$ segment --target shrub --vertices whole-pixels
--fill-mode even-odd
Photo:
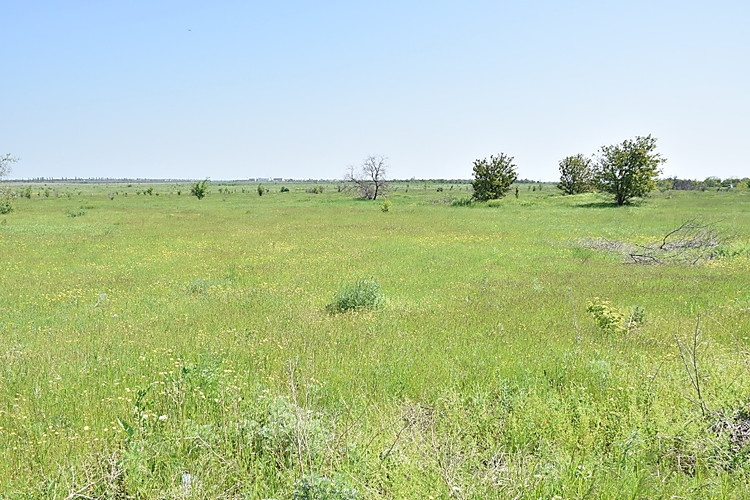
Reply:
[[[629,332],[638,328],[645,321],[645,312],[643,308],[639,307],[632,308],[627,314],[622,312],[613,306],[609,300],[603,300],[597,297],[588,302],[586,311],[591,314],[597,327],[607,334],[620,334]]]
[[[253,440],[256,453],[275,462],[278,467],[289,467],[299,460],[310,461],[317,461],[323,457],[330,445],[333,437],[331,432],[320,417],[309,410],[303,408],[281,396],[267,401],[268,406],[260,421],[256,422]]]
[[[11,191],[6,189],[7,190],[0,191],[0,214],[7,214],[13,211],[13,202],[12,204],[13,195]]]
[[[289,192],[290,190],[286,186],[282,186],[280,189],[280,192],[284,193],[285,192]]]
[[[471,206],[473,202],[471,198],[459,198],[452,200],[451,205],[452,206],[457,206],[461,207],[466,206]]]
[[[622,333],[625,331],[624,324],[625,319],[623,314],[613,307],[609,301],[600,299],[597,297],[588,302],[586,311],[591,314],[596,325],[599,328],[604,332],[609,334]]]
[[[346,477],[340,475],[336,475],[331,479],[314,472],[302,477],[296,481],[294,490],[292,496],[292,500],[355,500],[360,498],[359,492],[350,485]]]
[[[386,199],[382,202],[381,207],[381,211],[384,212],[390,212],[392,205],[392,201],[391,203],[390,199]]]
[[[328,311],[332,314],[367,308],[373,309],[379,307],[382,301],[380,286],[377,282],[371,279],[364,279],[356,282],[342,289],[337,292],[332,303],[327,306]]]
[[[207,189],[208,179],[204,179],[206,180],[196,182],[191,188],[191,195],[196,196],[200,200],[206,195]]]

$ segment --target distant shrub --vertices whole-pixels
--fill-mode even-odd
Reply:
[[[72,218],[84,216],[87,212],[84,210],[79,210],[75,211],[70,211],[66,212],[67,216]]]
[[[13,198],[13,194],[10,190],[6,189],[4,190],[0,190],[0,214],[7,214],[13,211],[13,204],[12,202]]]
[[[186,285],[185,290],[188,294],[195,295],[205,295],[208,291],[211,284],[205,279],[197,279],[192,281]]]
[[[305,191],[308,193],[315,194],[322,194],[324,191],[324,187],[322,186],[315,186],[311,188],[309,188]]]
[[[261,184],[258,184],[257,188],[257,192],[259,196],[263,196],[268,190]]]
[[[386,213],[391,211],[392,205],[392,201],[391,203],[390,199],[386,199],[382,202],[381,207],[381,211]]]
[[[285,192],[289,192],[290,190],[286,186],[282,186],[280,189],[280,192],[284,193]]]
[[[364,279],[356,282],[342,289],[337,292],[332,303],[327,306],[327,310],[332,314],[340,313],[352,310],[358,310],[366,308],[373,309],[379,307],[382,301],[380,285],[375,281],[371,279]]]
[[[200,201],[207,194],[208,184],[208,179],[203,180],[195,182],[191,187],[191,195],[196,196]]]
[[[474,203],[473,202],[471,198],[459,198],[452,200],[451,205],[451,206],[462,207],[466,206],[470,206]]]
[[[435,190],[438,192],[443,192],[444,188],[443,187],[439,187]]]

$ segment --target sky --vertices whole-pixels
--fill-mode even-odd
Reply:
[[[541,1],[325,1],[192,1],[128,0],[66,1],[0,0],[0,153],[18,157],[9,178],[165,178],[226,180],[262,177],[337,179],[372,154],[388,157],[388,178],[471,178],[473,160],[502,152],[513,157],[520,178],[554,182],[559,176],[558,161],[571,154],[594,155],[600,147],[651,134],[664,158],[663,175],[697,179],[750,176],[750,162],[746,150],[750,135],[750,2],[721,0]]]

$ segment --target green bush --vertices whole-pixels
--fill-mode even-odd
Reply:
[[[342,289],[337,292],[332,303],[327,306],[328,311],[333,314],[354,310],[358,310],[366,308],[373,309],[378,308],[382,301],[380,286],[377,282],[371,279],[364,279],[356,282]]]
[[[202,180],[204,181],[199,181],[192,185],[191,190],[191,195],[196,196],[200,201],[206,195],[207,189],[208,179]]]
[[[292,500],[355,500],[360,498],[359,492],[351,486],[344,476],[338,475],[331,479],[314,472],[304,476],[296,481],[294,490],[292,496]]]
[[[392,207],[392,203],[389,199],[385,199],[381,205],[381,211],[384,212],[390,212]]]
[[[7,214],[13,211],[13,202],[12,204],[13,194],[8,190],[0,191],[0,214]]]
[[[588,302],[586,311],[591,314],[596,326],[604,332],[610,334],[621,334],[629,332],[638,328],[642,325],[645,319],[645,312],[643,308],[639,307],[634,307],[626,314],[614,307],[609,300],[603,300],[597,297]]]
[[[456,206],[460,207],[467,206],[471,206],[473,202],[471,198],[459,198],[452,200],[451,205],[452,206]]]

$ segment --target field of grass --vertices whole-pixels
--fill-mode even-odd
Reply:
[[[552,185],[521,185],[519,194],[489,205],[451,206],[451,200],[470,197],[467,184],[400,182],[390,194],[391,211],[329,184],[317,195],[304,183],[267,183],[268,192],[259,197],[256,184],[212,184],[206,199],[195,199],[186,184],[36,184],[0,222],[0,498],[436,498],[743,498],[750,494],[750,192],[662,192],[631,206],[615,207],[597,194],[562,197]],[[695,266],[669,257],[661,266],[636,263],[621,250],[629,245],[650,245],[691,218],[711,225],[716,243]],[[340,312],[331,306],[335,296],[362,281],[379,285],[377,306]]]

